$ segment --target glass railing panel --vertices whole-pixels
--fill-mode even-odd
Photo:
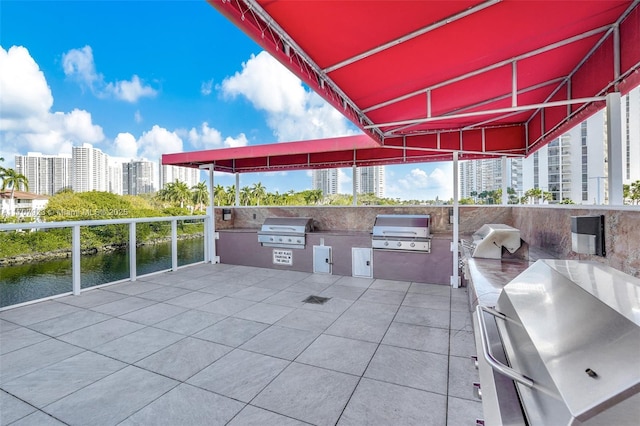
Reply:
[[[57,295],[72,292],[71,257],[71,232],[70,228],[54,229],[24,229],[17,231],[13,230],[0,232],[0,259],[12,259],[0,267],[0,307],[8,306]]]
[[[81,226],[81,288],[87,288],[129,278],[130,274],[128,258],[128,243],[129,233],[127,224],[110,224],[95,226]]]
[[[162,222],[156,222],[138,223],[136,226],[136,237],[138,244],[136,248],[136,275],[138,276],[171,269],[171,222],[164,221]]]
[[[178,266],[182,266],[204,261],[204,219],[189,220],[177,221],[177,229],[178,239],[177,243],[178,255]]]

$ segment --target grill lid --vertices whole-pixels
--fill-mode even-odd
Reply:
[[[419,239],[429,238],[430,232],[430,215],[377,215],[372,232],[373,238],[396,238]]]
[[[308,232],[313,232],[313,225],[312,218],[306,217],[267,217],[265,220],[258,234],[296,235],[302,235]]]
[[[496,319],[508,360],[513,369],[534,380],[532,388],[519,383],[517,387],[530,424],[575,424],[575,420],[592,424],[626,424],[637,420],[637,405],[640,401],[640,359],[637,354],[640,347],[640,280],[597,262],[578,261],[540,260],[507,285],[499,297],[496,309],[506,316],[506,320]]]

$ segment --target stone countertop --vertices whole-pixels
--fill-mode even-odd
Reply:
[[[473,312],[478,304],[492,307],[496,305],[497,300],[502,288],[536,261],[540,259],[554,259],[555,257],[537,248],[529,248],[529,260],[517,259],[501,260],[493,259],[473,258],[468,248],[461,245],[464,265],[463,269],[465,277],[468,281],[470,309]]]
[[[352,236],[364,236],[362,235],[370,236],[372,232],[364,231],[336,230],[318,230],[308,234],[319,235],[329,235]],[[251,228],[232,228],[230,229],[216,229],[216,232],[241,233],[257,233],[261,229]],[[451,240],[453,234],[449,232],[443,233],[437,233],[431,234],[431,238],[438,239],[447,239]]]

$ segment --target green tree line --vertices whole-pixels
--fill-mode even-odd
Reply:
[[[180,208],[176,201],[166,205],[158,201],[157,196],[125,196],[96,191],[76,193],[70,190],[62,190],[50,198],[46,208],[27,221],[51,222],[133,218],[174,216],[187,216],[191,214],[186,208]],[[71,228],[51,228],[30,232],[0,232],[0,258],[4,258],[19,255],[71,249]],[[107,246],[115,247],[127,245],[129,238],[129,225],[112,224],[97,226],[81,226],[81,249],[87,251],[97,250]],[[152,222],[136,224],[136,243],[142,243],[167,238],[171,231],[171,222]],[[193,221],[179,221],[178,234],[182,235],[203,233],[203,222],[197,219],[197,211]],[[16,217],[3,218],[3,222],[16,222]]]

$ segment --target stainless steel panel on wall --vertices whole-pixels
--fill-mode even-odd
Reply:
[[[352,250],[352,277],[373,278],[373,257],[371,248],[357,248],[353,247]]]
[[[313,246],[313,272],[323,274],[332,274],[332,251],[330,246]]]

